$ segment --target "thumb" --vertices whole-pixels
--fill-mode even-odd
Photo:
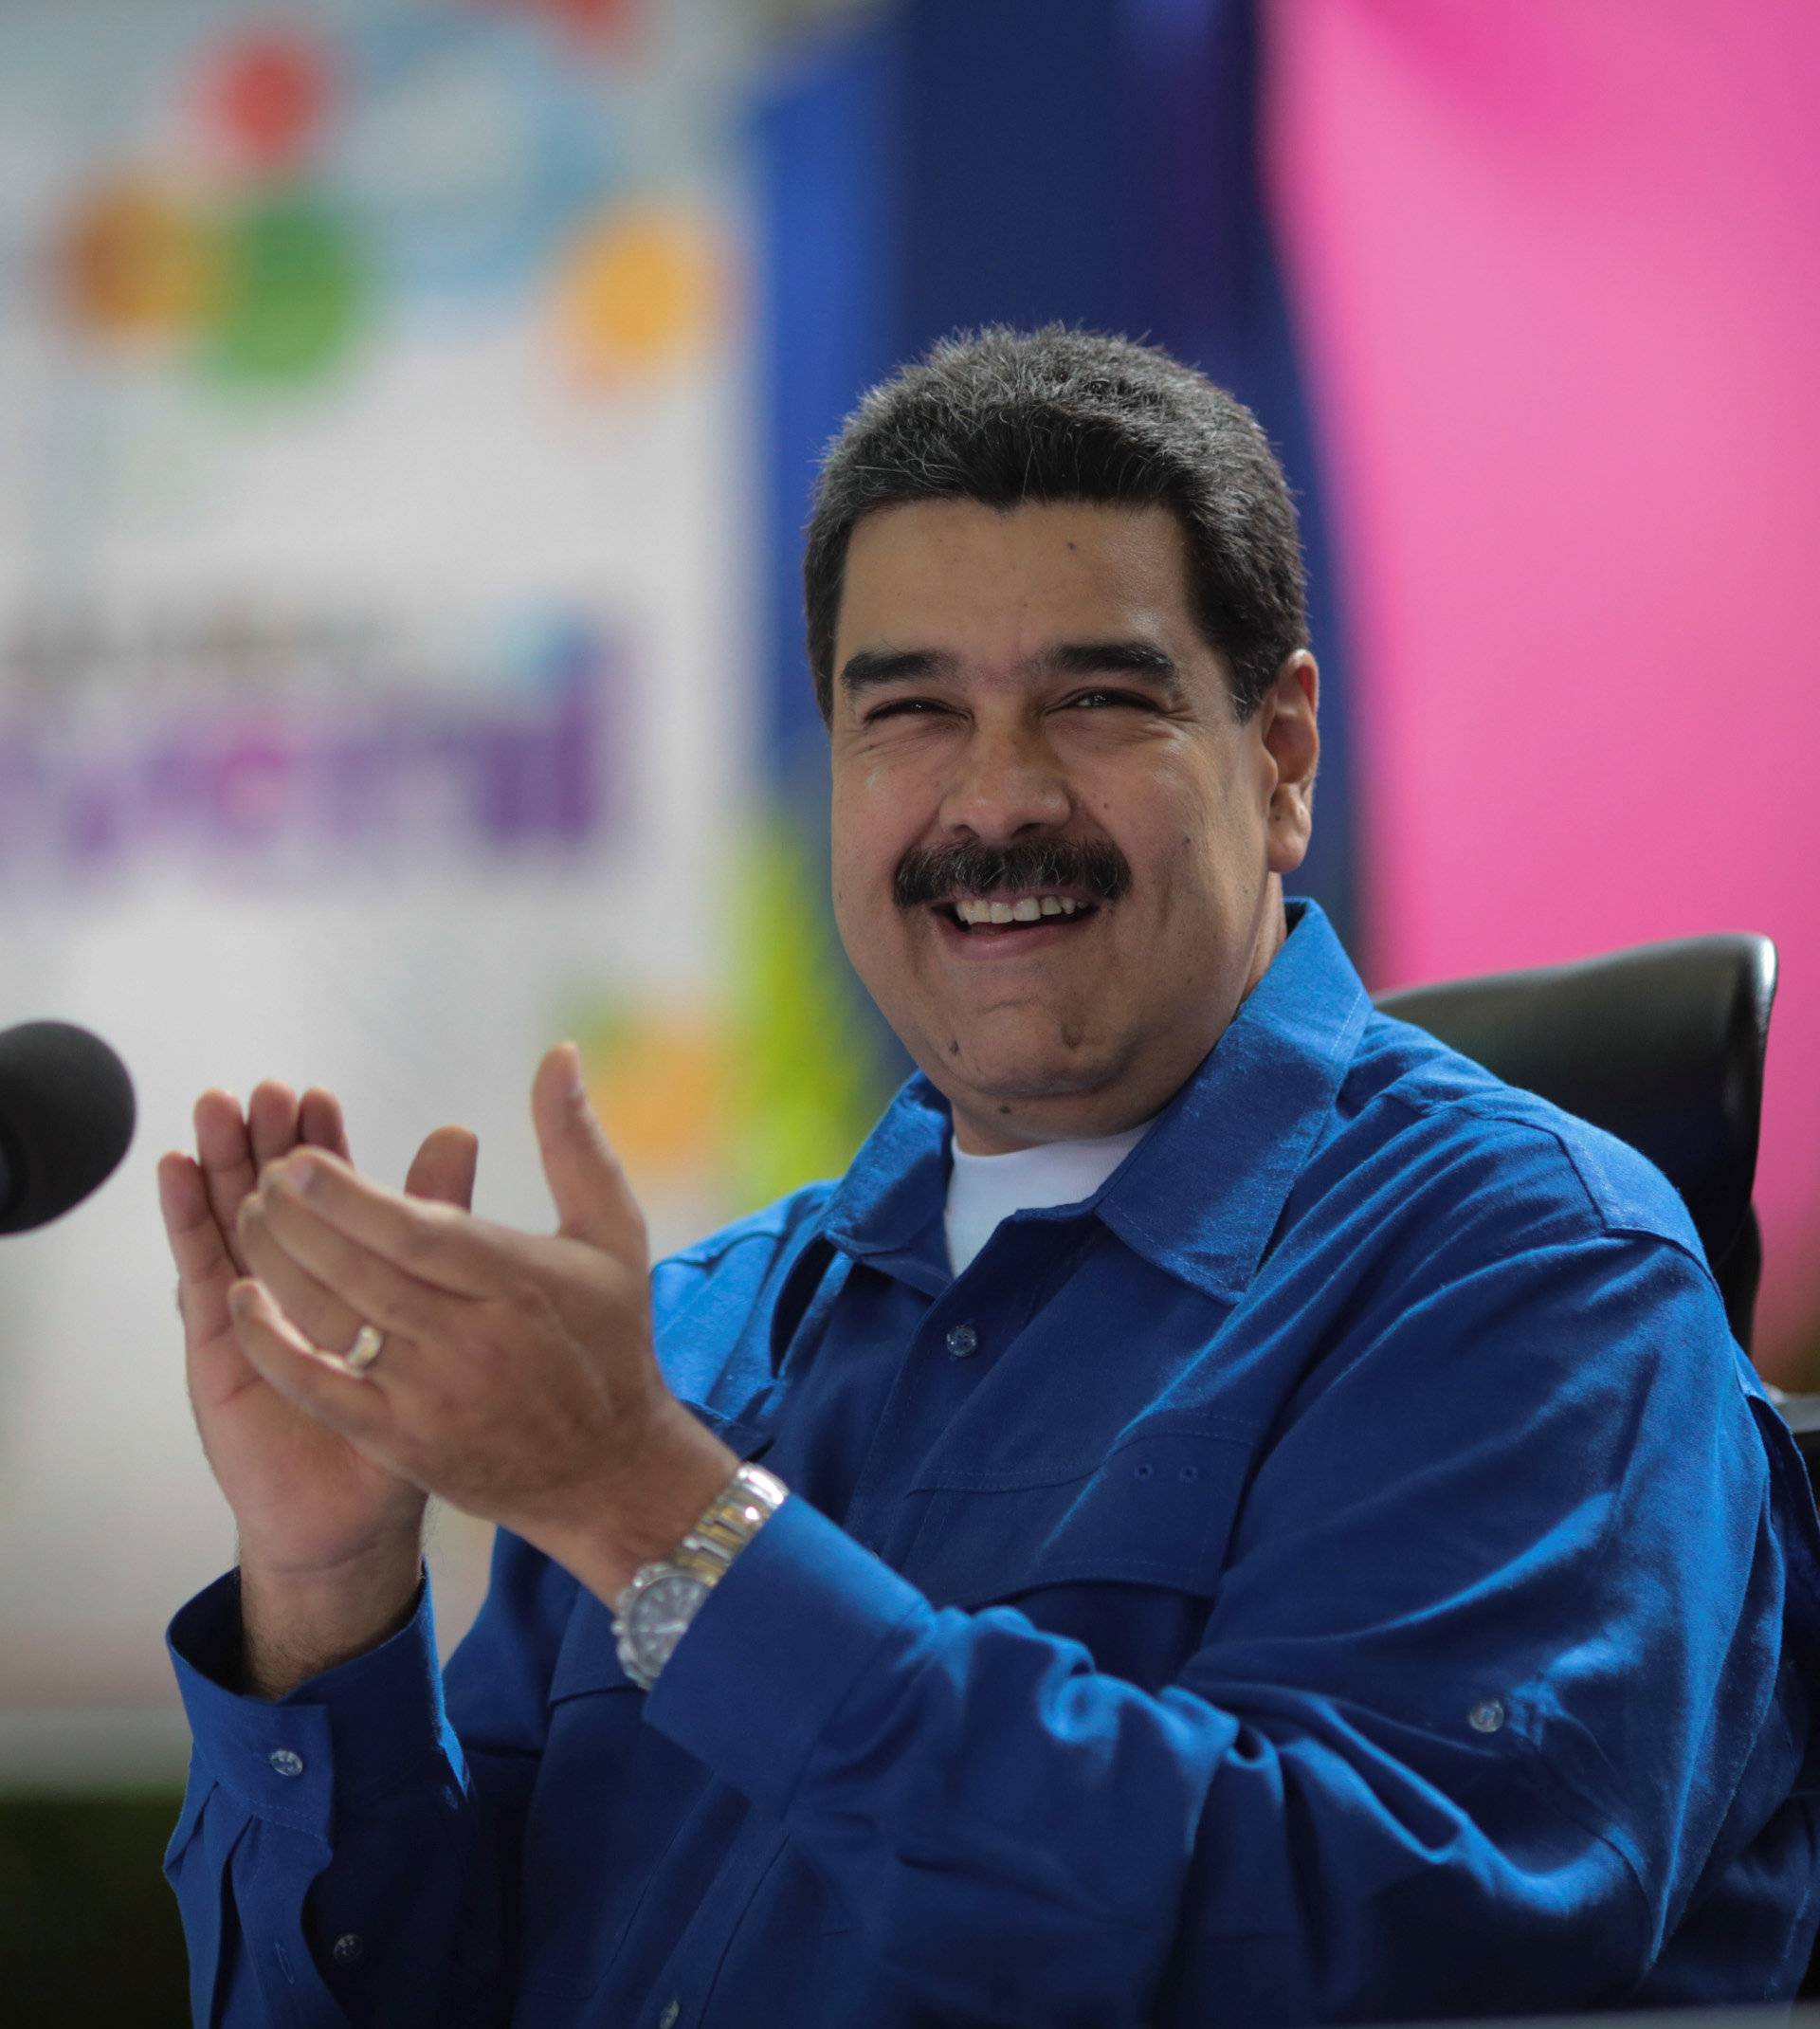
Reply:
[[[558,1214],[558,1233],[622,1254],[630,1243],[642,1258],[645,1248],[644,1217],[585,1092],[577,1046],[569,1041],[545,1053],[533,1082],[532,1107],[542,1164]]]
[[[403,1187],[407,1195],[471,1209],[478,1157],[478,1139],[470,1130],[456,1125],[437,1128],[423,1142],[411,1163]]]

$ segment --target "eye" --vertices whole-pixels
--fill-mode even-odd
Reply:
[[[908,715],[931,715],[943,709],[936,701],[919,698],[905,698],[881,705],[865,715],[864,722],[869,725],[886,718]]]
[[[1115,689],[1098,688],[1077,694],[1066,701],[1065,709],[1081,707],[1098,708],[1108,704],[1146,709],[1152,708],[1152,700],[1142,695]]]

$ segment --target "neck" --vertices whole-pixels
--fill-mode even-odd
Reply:
[[[1159,1106],[1118,1126],[1086,1128],[1021,1140],[1006,1134],[994,1136],[989,1128],[983,1134],[978,1125],[956,1111],[954,1117],[954,1140],[956,1148],[968,1156],[993,1156],[1023,1152],[1035,1147],[1053,1146],[1063,1142],[1093,1142],[1109,1139],[1149,1124],[1161,1109]]]

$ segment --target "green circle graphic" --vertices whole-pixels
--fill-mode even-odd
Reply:
[[[264,200],[229,222],[226,235],[223,292],[205,358],[209,371],[223,378],[248,384],[283,385],[320,379],[333,372],[346,356],[367,302],[367,277],[356,235],[346,219],[328,206],[307,197],[290,195]]]

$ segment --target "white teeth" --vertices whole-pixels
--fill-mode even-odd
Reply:
[[[970,899],[958,900],[953,905],[956,914],[962,923],[969,925],[1009,923],[1012,922],[1030,923],[1048,916],[1072,916],[1080,906],[1072,898],[1046,895],[1042,897],[1024,896],[1014,904]]]

